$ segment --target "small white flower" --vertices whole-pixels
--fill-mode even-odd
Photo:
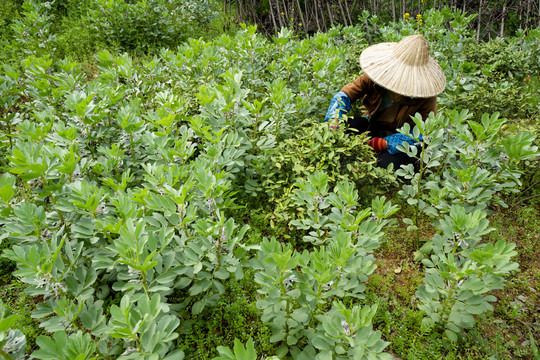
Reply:
[[[332,287],[334,283],[334,281],[332,280],[322,285],[322,287],[327,289]]]
[[[206,206],[211,210],[213,206],[214,204],[215,206],[215,202],[214,197],[213,199],[212,197],[208,199],[205,203]]]
[[[134,347],[129,347],[120,355],[128,355],[134,352],[138,351],[138,349]]]
[[[290,276],[283,280],[283,285],[284,283],[285,287],[290,287],[294,284],[293,283],[297,281],[296,275],[292,274]],[[291,271],[287,271],[286,273],[291,273]]]
[[[348,321],[342,320],[341,323],[342,326],[345,331],[346,335],[350,335],[351,331],[348,323],[346,322]]]
[[[100,203],[96,209],[96,211],[95,211],[97,215],[103,215],[104,213],[105,208],[105,204],[101,203]]]
[[[139,276],[141,273],[141,271],[135,269],[128,265],[128,274],[131,276]]]

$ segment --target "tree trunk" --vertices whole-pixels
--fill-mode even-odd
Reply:
[[[273,8],[271,0],[269,0],[269,4],[270,12],[271,19],[274,27],[274,34],[277,34],[278,31],[276,22],[276,18],[274,14]]]
[[[321,17],[321,22],[323,31],[325,32],[329,31],[328,30],[326,22],[326,19],[324,15],[323,5],[322,4],[322,0],[318,0],[317,3],[318,13],[320,13]]]
[[[276,0],[276,8],[278,20],[280,27],[279,31],[280,30],[284,27],[285,27],[285,24],[283,23],[282,12],[280,7],[280,3],[279,0]]]
[[[302,29],[307,35],[307,27],[308,25],[303,15],[302,8],[301,8],[299,0],[296,1],[297,5],[297,12],[299,13],[302,27],[304,29]]]
[[[521,0],[519,3],[519,9],[518,7],[519,15],[519,30],[523,29],[523,6],[521,6]]]
[[[476,40],[479,41],[480,36],[481,22],[482,10],[483,0],[480,0],[480,3],[478,13],[478,18],[477,33]]]
[[[324,1],[326,2],[326,5],[328,13],[329,18],[332,26],[334,25],[333,20],[333,18],[329,4],[329,2],[328,1]]]
[[[350,26],[353,26],[353,24],[350,13],[349,8],[347,1],[346,0],[344,5],[346,12],[349,22]]]
[[[527,28],[528,26],[530,11],[531,4],[531,0],[527,0],[527,7],[525,23],[525,27]]]
[[[392,3],[392,14],[393,22],[396,22],[396,14],[395,1],[390,2]]]
[[[507,0],[504,0],[503,4],[502,15],[501,25],[500,36],[501,38],[504,37],[504,29],[505,25],[506,11]]]
[[[315,3],[313,5],[313,11],[317,27],[317,31],[322,31],[322,29],[320,25],[318,12],[317,7],[318,9],[318,4],[316,0]]]
[[[341,0],[338,0],[338,3],[343,20],[343,25],[345,26],[349,26],[347,20],[345,12],[343,7],[342,4]]]
[[[283,22],[285,22],[286,25],[288,23],[290,18],[289,14],[289,10],[286,3],[285,4],[285,0],[283,0],[282,7],[282,12],[284,15],[285,20],[288,20]]]

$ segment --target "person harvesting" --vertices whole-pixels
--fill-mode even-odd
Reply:
[[[426,39],[421,35],[406,36],[399,42],[385,42],[368,47],[360,54],[360,65],[364,73],[352,82],[345,85],[332,99],[324,121],[331,121],[331,127],[336,128],[340,121],[346,119],[347,132],[369,133],[373,137],[368,143],[377,153],[377,165],[385,168],[392,164],[396,168],[416,161],[397,149],[404,141],[414,145],[415,140],[397,131],[406,123],[415,126],[411,118],[418,112],[425,121],[430,112],[437,113],[437,95],[443,91],[446,85],[446,79],[442,68],[429,54],[429,49]],[[366,110],[362,116],[346,117],[353,103],[361,100]]]

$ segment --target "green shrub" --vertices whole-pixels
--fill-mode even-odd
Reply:
[[[122,51],[148,52],[164,47],[173,48],[191,36],[198,37],[205,34],[209,27],[212,20],[217,14],[211,1],[206,0],[183,2],[177,3],[164,0],[155,0],[131,2],[122,0],[114,1],[97,0],[92,5],[88,13],[90,25],[90,32],[96,33],[100,39],[109,45],[116,46]]]
[[[1,38],[5,39],[12,35],[11,25],[13,21],[19,18],[22,7],[24,0],[6,0],[1,2],[0,3],[0,30]]]
[[[292,196],[297,186],[297,182],[306,178],[316,170],[324,171],[328,176],[329,186],[332,190],[338,181],[348,179],[354,183],[361,193],[362,201],[371,201],[376,187],[381,191],[385,186],[393,183],[396,179],[392,172],[376,167],[376,159],[373,151],[367,144],[367,134],[353,135],[346,134],[342,125],[336,130],[332,130],[327,123],[319,123],[306,120],[298,130],[289,138],[284,140],[278,144],[275,152],[271,157],[270,169],[262,181],[263,187],[271,200],[276,206],[273,212],[273,217],[279,221],[286,221],[292,218],[297,209]]]
[[[537,59],[535,59],[531,51],[524,51],[522,48],[522,43],[514,38],[510,40],[502,38],[498,38],[487,42],[475,42],[468,45],[464,50],[464,55],[468,61],[479,65],[490,72],[486,72],[488,81],[500,81],[504,79],[512,79],[514,78],[518,81],[523,81],[527,76],[531,74],[532,69],[537,66]]]

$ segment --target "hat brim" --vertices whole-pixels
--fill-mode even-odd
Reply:
[[[393,50],[397,43],[387,42],[370,46],[363,51],[360,56],[360,65],[366,74],[377,84],[396,93],[409,97],[418,98],[426,98],[435,96],[444,91],[446,84],[446,78],[444,72],[437,62],[430,56],[425,64],[415,66],[408,64],[393,56]]]

